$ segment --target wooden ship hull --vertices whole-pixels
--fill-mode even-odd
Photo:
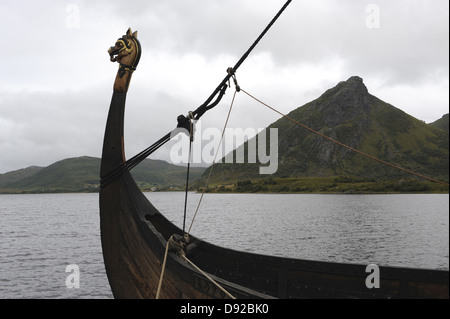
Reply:
[[[156,298],[163,268],[164,270],[158,298],[344,298],[449,298],[449,282],[448,271],[389,267],[380,266],[380,288],[367,289],[366,280],[370,274],[366,272],[366,265],[323,262],[269,256],[232,250],[213,245],[193,236],[180,248],[166,250],[167,243],[174,234],[183,235],[183,231],[170,222],[154,207],[140,190],[125,165],[124,140],[124,117],[126,96],[132,73],[139,61],[141,49],[135,33],[129,29],[126,35],[119,39],[109,51],[111,61],[120,63],[114,86],[105,132],[101,163],[100,218],[101,241],[106,272],[114,298]]]
[[[387,267],[380,266],[380,288],[367,289],[366,280],[369,275],[366,271],[366,265],[324,262],[275,257],[232,250],[219,247],[192,236],[190,242],[185,249],[187,257],[196,265],[236,298],[448,298],[448,271]],[[154,207],[140,190],[128,170],[124,170],[118,177],[100,190],[100,208],[101,238],[106,272],[115,298],[155,298],[161,274],[166,244],[172,234],[183,235],[182,230],[171,223]],[[159,298],[229,298],[226,294],[186,261],[176,251],[169,251]],[[124,163],[123,142],[123,122],[125,99],[125,93],[114,93],[106,129],[102,162],[102,170],[106,172]]]

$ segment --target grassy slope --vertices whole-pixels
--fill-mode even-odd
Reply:
[[[23,178],[16,177],[14,181],[2,184],[0,188],[0,193],[13,193],[24,192],[29,193],[52,192],[75,192],[98,191],[99,182],[100,158],[86,157],[82,157],[72,158],[59,161],[47,167],[39,169],[33,174],[28,174]],[[186,175],[186,168],[169,164],[167,162],[155,160],[146,160],[131,171],[137,182],[144,187],[148,187],[155,186],[159,187],[184,186]],[[193,168],[190,173],[192,179],[198,178],[203,173],[204,169],[200,168]]]

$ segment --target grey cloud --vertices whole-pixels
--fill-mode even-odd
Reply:
[[[225,68],[232,65],[244,53],[285,1],[219,0],[123,1],[88,1],[58,2],[47,0],[37,1],[17,1],[5,0],[0,3],[0,19],[5,27],[0,30],[0,40],[2,44],[2,75],[0,79],[0,148],[4,154],[0,160],[0,173],[34,164],[47,165],[63,157],[87,155],[99,156],[116,67],[108,61],[107,48],[130,27],[138,31],[144,52],[139,68],[134,77],[127,104],[126,130],[127,152],[130,157],[171,129],[177,116],[195,108],[206,98],[224,76]],[[243,82],[272,102],[282,105],[287,110],[301,105],[330,87],[352,75],[362,75],[372,94],[393,98],[387,101],[397,106],[405,105],[405,111],[427,121],[435,120],[448,111],[448,18],[449,1],[443,0],[424,1],[420,0],[388,1],[323,0],[319,1],[293,1],[242,67],[238,75]],[[272,114],[254,117],[255,108],[244,108],[236,111],[240,119],[232,125],[253,125],[268,124],[278,118]],[[371,3],[379,8],[380,28],[368,28],[366,8]],[[69,3],[79,8],[79,27],[73,28],[67,25]],[[423,93],[422,100],[432,97],[434,109],[417,104],[417,98],[404,94],[411,91]],[[223,126],[221,114],[215,113],[206,118],[217,128]],[[330,68],[330,62],[336,61],[336,67]],[[221,105],[217,113],[228,107]]]

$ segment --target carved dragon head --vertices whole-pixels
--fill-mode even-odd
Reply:
[[[123,73],[126,71],[134,71],[138,65],[141,54],[141,47],[139,42],[137,39],[137,30],[133,33],[129,27],[126,34],[117,40],[114,46],[109,48],[108,52],[110,56],[110,61],[114,62],[118,62]]]

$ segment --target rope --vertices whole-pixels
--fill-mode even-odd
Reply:
[[[236,299],[237,298],[232,295],[220,285],[215,281],[206,273],[203,271],[198,267],[191,261],[185,256],[183,254],[182,258],[192,266],[204,276],[209,280],[217,287],[222,291],[229,297],[232,299]]]
[[[290,4],[292,0],[288,0],[278,12],[250,47],[235,65],[232,69],[234,73],[245,60],[256,46],[259,42],[273,25],[287,7]],[[204,113],[214,107],[218,103],[213,103],[212,105],[208,105],[217,94],[226,88],[226,84],[231,77],[232,77],[232,73],[229,72],[227,75],[213,92],[203,104],[196,109],[193,113],[195,115],[195,119],[199,119]]]
[[[158,286],[156,295],[156,299],[159,299],[160,292],[164,275],[166,263],[169,247],[170,240],[172,239],[172,235],[167,242],[166,245],[165,251],[162,268],[161,272]]]
[[[183,233],[185,233],[185,226],[187,210],[188,193],[189,183],[190,165],[191,161],[192,145],[192,139],[193,133],[191,129],[190,135],[189,148],[188,161],[186,177],[185,196],[184,210],[183,225]]]
[[[316,134],[332,142],[348,149],[359,154],[381,163],[403,171],[416,176],[438,183],[449,186],[449,184],[432,178],[412,171],[393,164],[387,162],[368,154],[353,148],[340,142],[329,137],[317,131],[316,131],[309,127],[286,115],[258,99],[241,88],[241,91],[256,101],[289,120],[298,125],[299,125],[315,134]]]
[[[207,273],[203,271],[185,256],[184,248],[183,244],[177,243],[173,237],[177,235],[172,235],[169,239],[166,244],[165,252],[160,277],[155,299],[159,299],[163,279],[165,270],[168,253],[170,246],[178,250],[179,256],[183,259],[209,280],[229,297],[232,299],[237,299],[232,295],[225,289],[210,277]]]
[[[123,173],[125,169],[131,170],[133,168],[162,146],[170,140],[171,134],[172,133],[168,133],[159,140],[147,148],[120,165],[118,166],[108,173],[101,177],[100,183],[102,188],[104,187],[117,178]]]
[[[202,105],[199,106],[195,111],[191,112],[193,118],[197,120],[207,111],[215,107],[221,100],[227,88],[227,83],[232,76],[239,91],[239,88],[234,75],[237,70],[268,31],[292,1],[293,0],[287,0],[286,2],[250,47],[235,65],[234,67],[227,70],[227,75],[213,92]],[[146,158],[160,147],[170,140],[171,133],[168,133],[156,143],[127,161],[121,165],[120,165],[104,176],[101,176],[101,182],[100,180],[101,187],[105,187],[108,184],[113,181],[121,175],[125,169],[130,170]],[[138,41],[135,41],[139,53],[136,57],[135,62],[132,64],[136,66],[140,58],[140,45]],[[213,99],[217,94],[217,98],[213,103],[209,104]]]
[[[213,160],[205,185],[205,187],[202,192],[200,199],[195,212],[188,231],[187,234],[190,234],[190,232],[198,212],[204,196],[206,190],[208,186],[209,182],[216,160],[220,148],[218,147]],[[236,95],[238,91],[236,90],[234,93],[227,116],[219,143],[219,147],[221,145],[224,137],[226,127],[227,127],[230,116],[232,110]]]

